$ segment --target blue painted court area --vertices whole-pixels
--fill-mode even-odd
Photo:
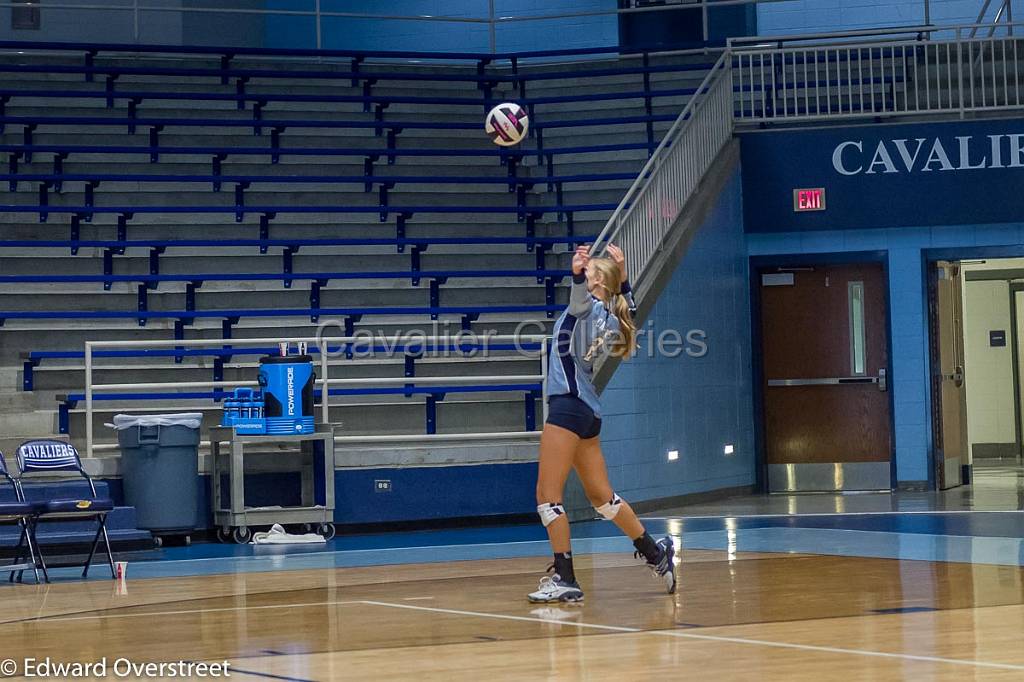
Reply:
[[[882,513],[793,516],[705,517],[664,517],[644,519],[649,531],[655,535],[672,535],[685,549],[742,552],[798,553],[1017,566],[1024,565],[1024,511],[990,512]],[[128,575],[132,579],[266,571],[299,570],[528,557],[548,557],[548,547],[543,529],[538,525],[514,525],[506,526],[378,534],[340,537],[322,546],[268,546],[205,544],[159,550],[154,560],[132,562]],[[633,551],[632,544],[609,522],[590,521],[573,524],[573,548],[576,555]],[[77,580],[80,572],[73,567],[51,570],[54,580]],[[108,576],[102,566],[97,566],[90,576],[96,580]]]

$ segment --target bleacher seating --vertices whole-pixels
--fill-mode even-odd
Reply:
[[[180,58],[152,55],[125,59],[118,50],[74,45],[65,58],[38,57],[31,51],[54,45],[19,45],[26,55],[0,58],[0,151],[8,157],[0,246],[0,319],[4,320],[3,367],[22,370],[20,398],[37,409],[38,419],[6,433],[40,437],[60,430],[81,438],[82,343],[90,339],[233,338],[312,335],[318,322],[339,317],[345,329],[390,332],[440,324],[510,333],[523,321],[549,322],[565,299],[566,251],[595,235],[713,60],[706,54],[616,57],[585,50],[518,56],[453,55],[451,59],[416,65],[354,53],[331,54],[338,62],[271,61],[275,51],[228,55],[205,49]],[[333,413],[355,433],[533,429],[538,385],[512,382],[506,385],[329,390]],[[100,381],[142,369],[152,381],[250,378],[255,355],[236,348],[216,353],[121,354],[95,368]],[[520,148],[498,149],[481,131],[485,109],[507,98],[523,102],[531,113],[531,139]],[[376,359],[356,374],[402,376],[411,360],[429,374],[483,366],[481,359],[453,357]],[[169,404],[159,391],[147,396],[152,404],[216,412],[219,391],[194,391]],[[112,393],[98,400],[97,427],[114,411],[146,409],[145,400]],[[487,373],[531,374],[511,348],[489,359]],[[594,61],[558,63],[563,57],[589,55]]]

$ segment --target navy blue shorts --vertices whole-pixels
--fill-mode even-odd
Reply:
[[[548,411],[547,422],[571,431],[582,439],[594,438],[599,435],[601,427],[601,419],[596,417],[592,409],[578,397],[567,394],[552,395],[548,401]]]

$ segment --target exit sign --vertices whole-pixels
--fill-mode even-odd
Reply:
[[[824,188],[812,188],[808,189],[793,189],[793,206],[795,212],[814,211],[823,211],[826,207]]]

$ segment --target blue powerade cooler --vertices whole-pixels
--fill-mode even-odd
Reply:
[[[267,434],[280,435],[313,433],[315,429],[314,418],[314,388],[315,376],[311,355],[297,355],[295,356],[267,356],[260,359],[259,383],[264,397],[264,411]]]

